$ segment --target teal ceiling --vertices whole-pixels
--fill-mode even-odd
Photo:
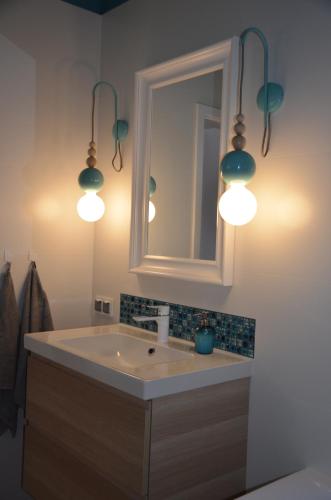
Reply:
[[[129,0],[62,0],[71,4],[99,14],[103,14],[108,11],[124,3]]]

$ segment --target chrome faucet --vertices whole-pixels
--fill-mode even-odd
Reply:
[[[148,306],[148,308],[154,309],[158,309],[158,316],[133,316],[132,319],[137,322],[154,321],[158,324],[157,339],[158,343],[167,343],[169,334],[169,321],[170,307],[167,305],[160,305],[158,306]]]

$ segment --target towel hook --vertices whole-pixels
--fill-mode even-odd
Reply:
[[[35,264],[36,258],[36,253],[31,250],[29,250],[28,252],[27,259],[28,257],[28,262],[34,262]]]
[[[10,251],[9,253],[8,249],[4,248],[3,253],[3,259],[5,263],[10,263],[11,261],[11,256],[12,258]]]

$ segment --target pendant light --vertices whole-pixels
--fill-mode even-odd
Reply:
[[[102,188],[104,181],[104,177],[101,171],[95,167],[97,162],[96,157],[95,128],[95,112],[96,90],[101,85],[105,85],[111,88],[114,98],[115,118],[112,133],[114,140],[115,152],[112,161],[112,167],[116,172],[120,172],[123,167],[123,162],[121,150],[121,141],[128,135],[128,123],[124,120],[118,120],[118,98],[116,90],[112,84],[106,81],[99,81],[94,86],[92,92],[91,134],[91,140],[89,144],[88,157],[86,161],[87,167],[80,174],[78,180],[80,187],[86,192],[79,200],[77,204],[77,212],[82,219],[88,222],[94,222],[98,220],[104,215],[105,207],[103,200],[97,194]]]
[[[284,95],[283,89],[279,84],[268,81],[269,50],[266,38],[262,32],[257,28],[252,27],[247,29],[240,35],[240,63],[238,97],[238,112],[235,118],[236,122],[234,129],[236,134],[231,141],[234,149],[225,155],[221,162],[220,169],[223,180],[228,187],[221,197],[219,203],[219,209],[221,217],[229,224],[240,226],[249,223],[254,217],[257,210],[257,203],[254,194],[244,186],[250,181],[254,175],[256,170],[255,160],[248,152],[244,151],[246,140],[243,134],[245,133],[244,116],[242,113],[242,99],[244,64],[244,47],[248,33],[254,33],[258,37],[262,44],[264,52],[264,84],[260,90],[257,97],[257,104],[259,108],[264,114],[264,129],[261,150],[262,157],[266,157],[269,151],[271,135],[271,113],[277,110],[282,104]]]

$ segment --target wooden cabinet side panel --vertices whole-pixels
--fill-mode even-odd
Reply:
[[[71,454],[118,487],[127,491],[131,491],[139,496],[147,495],[148,479],[148,466],[150,419],[150,403],[128,396],[66,369],[35,356],[30,356],[28,367],[27,406],[27,418],[32,425],[67,449]]]
[[[242,492],[245,487],[245,473],[247,446],[249,379],[242,379],[153,400],[152,407],[151,446],[149,490],[151,500],[197,498],[203,498],[208,494],[212,499],[211,491],[216,487],[215,498],[220,500]]]
[[[23,489],[36,500],[71,500],[75,499],[84,500],[127,500],[143,498],[133,494],[131,495],[124,492],[96,472],[90,467],[81,462],[66,449],[53,440],[41,433],[30,424],[25,430],[25,459],[23,481]]]

